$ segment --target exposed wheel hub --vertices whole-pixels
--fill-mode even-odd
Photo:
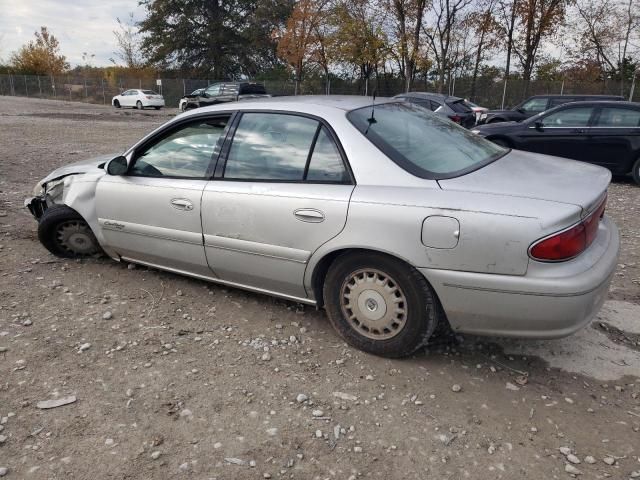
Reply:
[[[372,269],[363,269],[352,273],[342,285],[341,294],[341,304],[342,310],[351,327],[360,334],[372,339],[381,340],[393,338],[400,332],[406,323],[407,311],[406,299],[398,284],[391,277],[380,271]]]
[[[90,255],[98,252],[98,247],[97,242],[91,230],[85,222],[76,220],[60,223],[56,230],[56,240],[60,247],[68,251],[78,255]]]

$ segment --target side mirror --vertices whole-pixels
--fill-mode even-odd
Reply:
[[[543,131],[544,129],[544,125],[542,121],[536,121],[534,125],[535,125],[535,129],[539,131]]]
[[[127,172],[128,168],[128,163],[126,157],[122,156],[118,156],[109,161],[106,167],[107,174],[115,176],[123,175]]]

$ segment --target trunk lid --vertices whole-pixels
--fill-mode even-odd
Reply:
[[[573,205],[581,207],[583,216],[597,206],[610,182],[611,174],[608,169],[578,161],[515,150],[511,150],[508,154],[494,162],[478,170],[456,178],[439,180],[440,187],[445,190],[475,192],[511,197],[529,198]]]

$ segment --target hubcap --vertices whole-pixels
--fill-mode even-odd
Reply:
[[[385,340],[395,337],[406,324],[407,312],[406,298],[396,281],[384,273],[374,269],[363,269],[354,272],[346,279],[341,288],[341,305],[342,311],[350,326],[360,334],[366,337],[377,340]]]
[[[93,234],[87,224],[82,221],[73,220],[59,224],[56,230],[56,239],[59,246],[63,249],[77,255],[90,255],[98,252],[97,243]]]

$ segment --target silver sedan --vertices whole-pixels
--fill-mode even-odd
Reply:
[[[135,263],[325,308],[334,327],[347,342],[367,352],[392,357],[407,356],[425,344],[439,324],[457,331],[483,335],[549,338],[568,335],[587,324],[604,302],[620,248],[617,228],[604,214],[610,173],[603,168],[563,159],[503,149],[415,105],[395,100],[324,96],[267,99],[202,108],[178,116],[140,140],[121,156],[98,158],[58,169],[38,183],[34,196],[24,202],[38,220],[39,239],[49,251],[64,258],[105,253],[115,260]]]

